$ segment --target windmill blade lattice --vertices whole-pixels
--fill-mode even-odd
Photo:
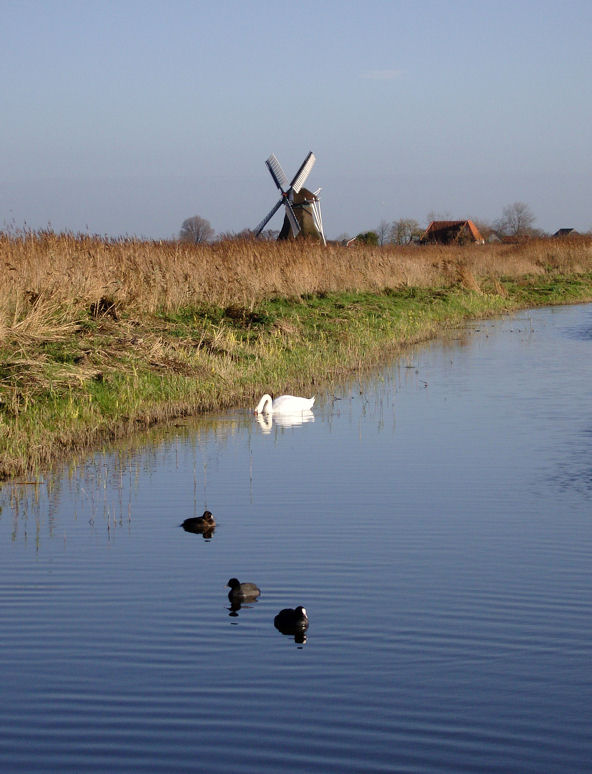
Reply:
[[[299,194],[314,165],[316,158],[313,153],[309,152],[290,183],[276,156],[272,153],[265,163],[276,186],[281,193],[281,198],[254,230],[255,237],[259,235],[276,212],[283,204],[285,208],[285,213],[293,238],[297,237],[301,230],[301,226],[295,213],[293,206],[295,194]],[[315,227],[325,242],[320,215],[320,206],[316,207],[312,206],[312,210]]]
[[[292,231],[294,237],[296,237],[300,231],[300,227],[293,209],[291,204],[288,200],[286,203],[286,215],[288,218]]]
[[[289,187],[296,193],[300,191],[310,172],[317,158],[310,151],[305,160],[294,177]]]
[[[288,188],[288,180],[279,162],[273,153],[265,162],[276,185],[280,191],[284,192],[284,190]]]
[[[254,232],[255,236],[258,236],[269,221],[281,206],[285,203],[283,197],[282,197],[260,223],[255,227]]]

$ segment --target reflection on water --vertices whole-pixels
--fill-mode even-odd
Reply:
[[[314,415],[312,410],[309,409],[304,411],[293,414],[287,414],[281,413],[273,415],[269,413],[255,415],[257,422],[260,427],[263,434],[267,434],[271,433],[274,424],[280,428],[288,428],[297,427],[305,423],[314,422]]]
[[[232,599],[227,609],[229,610],[229,617],[238,617],[238,612],[242,609],[248,609],[254,605],[258,600],[254,599],[248,601],[242,601],[238,599]]]
[[[0,707],[0,771],[167,772],[313,772],[468,771],[588,771],[592,753],[589,725],[592,690],[588,677],[592,648],[592,500],[591,307],[569,307],[473,324],[439,342],[416,348],[374,374],[365,374],[320,396],[305,422],[264,425],[247,410],[179,422],[118,444],[49,474],[36,487],[5,483],[0,489],[0,675],[4,701]],[[233,577],[254,579],[263,593],[255,600],[231,599],[224,584]],[[278,612],[305,603],[312,628],[277,621]],[[202,517],[204,510],[213,512],[217,527],[191,534],[179,524]]]
[[[564,453],[561,459],[556,462],[555,468],[551,473],[549,479],[550,484],[554,485],[562,492],[573,490],[592,498],[592,425],[582,429],[578,435],[570,439],[565,445]]]
[[[293,637],[296,644],[301,645],[307,643],[307,632],[309,625],[306,609],[302,606],[297,606],[295,609],[289,608],[281,610],[274,618],[274,626],[281,634]]]
[[[257,597],[246,598],[232,597],[229,594],[229,606],[227,607],[230,617],[238,617],[238,612],[242,609],[247,610],[253,607],[257,602]]]
[[[202,536],[206,540],[211,539],[214,534],[216,528],[215,525],[203,525],[205,524],[198,525],[192,524],[192,519],[188,520],[185,520],[190,522],[189,524],[185,522],[180,525],[185,531],[194,534],[198,534]]]
[[[195,534],[201,534],[205,540],[210,539],[213,535],[215,530],[216,524],[215,520],[212,514],[209,510],[205,510],[201,517],[191,517],[184,520],[180,526],[187,532]]]
[[[563,332],[566,337],[581,341],[592,341],[592,320],[589,319],[575,325],[566,325]]]

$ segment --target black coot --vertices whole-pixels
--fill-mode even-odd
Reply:
[[[238,579],[232,578],[228,581],[227,585],[230,589],[228,596],[230,603],[253,601],[260,595],[261,591],[254,583],[240,583]]]
[[[287,608],[280,611],[274,618],[274,625],[281,633],[294,635],[301,634],[308,628],[309,622],[307,615],[306,610],[303,606],[298,606],[294,609]]]

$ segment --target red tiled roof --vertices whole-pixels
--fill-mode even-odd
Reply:
[[[445,231],[452,228],[458,228],[460,230],[464,227],[468,228],[475,241],[483,241],[483,238],[476,226],[471,220],[452,220],[448,221],[432,221],[427,228],[424,237],[441,231]]]

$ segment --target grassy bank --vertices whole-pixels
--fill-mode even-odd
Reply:
[[[381,360],[407,344],[422,340],[464,320],[531,306],[592,300],[592,240],[540,241],[511,246],[372,248],[323,248],[315,244],[236,242],[199,246],[122,240],[117,242],[49,233],[0,238],[0,262],[5,280],[0,291],[0,477],[37,474],[64,455],[169,418],[237,405],[251,406],[261,392],[314,392],[315,387]]]

